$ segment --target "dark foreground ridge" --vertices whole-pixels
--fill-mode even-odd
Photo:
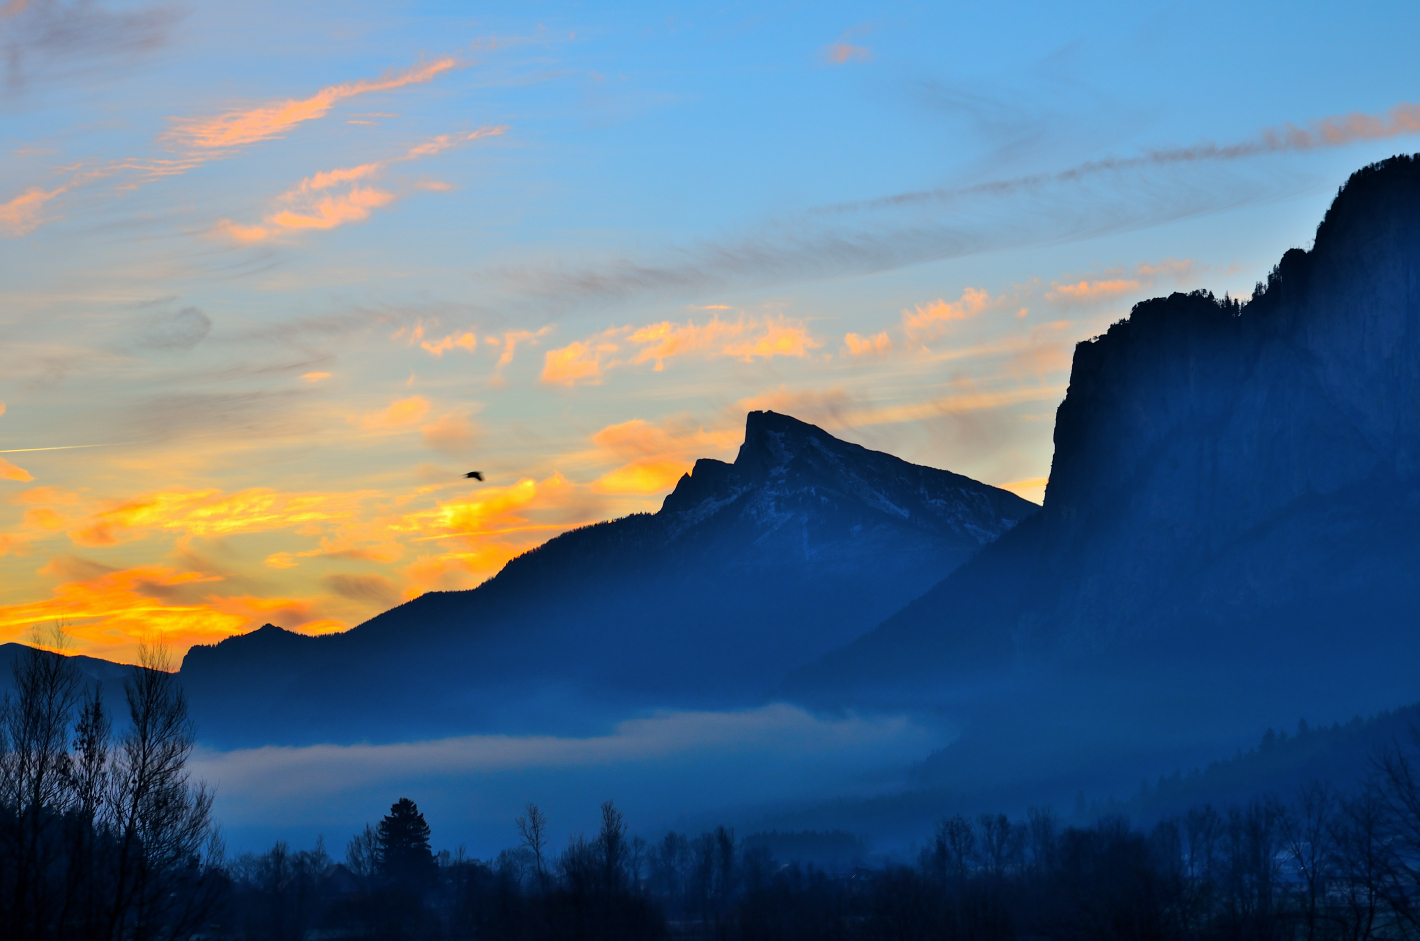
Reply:
[[[700,459],[665,500],[661,510],[570,531],[511,561],[496,577],[473,591],[429,593],[341,635],[313,639],[270,627],[188,653],[181,674],[205,735],[218,742],[264,743],[274,740],[405,738],[496,728],[546,729],[601,719],[584,704],[665,706],[743,704],[761,696],[790,670],[854,638],[912,599],[1037,508],[1018,496],[956,474],[917,465],[846,442],[792,417],[767,411],[748,414],[745,440],[734,463]]]
[[[920,702],[996,678],[1032,674],[1093,676],[1098,714],[1078,717],[1077,729],[1110,715],[1111,735],[1126,725],[1174,722],[1193,729],[1257,727],[1306,715],[1342,717],[1417,699],[1415,611],[1420,609],[1420,254],[1420,161],[1398,156],[1352,175],[1319,225],[1312,250],[1289,250],[1246,305],[1198,292],[1145,301],[1105,333],[1076,347],[1069,390],[1057,413],[1054,460],[1043,509],[871,633],[799,673],[789,688],[817,701]]]

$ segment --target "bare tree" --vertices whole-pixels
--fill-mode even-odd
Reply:
[[[362,832],[356,835],[347,846],[346,863],[349,869],[358,877],[367,883],[367,887],[373,883],[380,869],[379,846],[379,837],[373,826],[366,824]]]
[[[1303,787],[1294,811],[1284,822],[1282,841],[1284,848],[1296,866],[1302,889],[1301,905],[1306,941],[1314,941],[1323,930],[1328,891],[1333,877],[1334,849],[1332,837],[1336,822],[1337,798],[1326,784],[1314,783]]]
[[[210,866],[204,866],[203,850],[215,847],[211,814],[212,794],[202,783],[192,784],[185,766],[196,740],[178,678],[170,671],[171,660],[163,649],[147,645],[140,649],[140,661],[125,686],[130,722],[115,755],[110,798],[111,821],[117,843],[114,882],[109,918],[109,937],[181,937],[192,933],[205,919],[213,902]]]
[[[544,853],[547,842],[546,832],[548,824],[547,818],[534,803],[528,803],[526,810],[526,814],[517,818],[516,823],[522,846],[531,853],[539,886],[544,891],[547,887],[547,872]]]
[[[10,936],[20,938],[36,934],[63,901],[54,897],[53,871],[64,843],[56,835],[70,800],[69,726],[80,695],[81,678],[71,659],[40,648],[47,646],[62,650],[66,642],[62,623],[46,631],[35,630],[30,649],[15,661],[13,671],[17,699],[5,705],[3,726],[7,747],[0,765],[0,804],[8,810],[7,833],[14,865],[8,890],[11,900]]]
[[[1341,803],[1338,813],[1330,828],[1330,839],[1335,848],[1336,880],[1335,894],[1340,902],[1339,919],[1343,927],[1342,938],[1367,939],[1373,937],[1392,880],[1387,813],[1383,801],[1375,790],[1368,788],[1358,795]]]

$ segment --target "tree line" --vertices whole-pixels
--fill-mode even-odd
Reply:
[[[15,692],[0,704],[0,935],[10,939],[76,939],[106,941],[187,938],[206,927],[224,899],[229,880],[222,865],[222,849],[211,821],[211,792],[190,780],[185,765],[195,741],[183,694],[159,649],[144,649],[125,686],[127,717],[116,736],[99,685],[87,687],[73,660],[33,648],[14,665]]]
[[[833,941],[935,939],[1118,939],[1308,941],[1420,938],[1420,764],[1398,747],[1379,753],[1366,785],[1344,794],[1320,785],[1305,786],[1291,803],[1272,798],[1221,808],[1202,805],[1143,830],[1114,815],[1085,826],[1068,826],[1049,811],[942,818],[915,857],[833,871],[776,859],[762,838],[741,838],[724,826],[694,836],[670,832],[650,841],[633,835],[613,802],[603,803],[598,831],[553,849],[548,819],[534,804],[514,821],[519,843],[486,861],[431,848],[431,827],[413,801],[401,797],[381,820],[352,837],[338,860],[322,844],[297,852],[281,841],[268,851],[227,859],[211,817],[211,793],[185,770],[195,740],[181,689],[160,656],[148,650],[125,684],[127,713],[116,732],[98,686],[86,686],[71,660],[35,650],[15,664],[15,694],[0,705],[0,937],[16,939],[240,939],[286,941],[345,938],[633,941],[668,938]]]

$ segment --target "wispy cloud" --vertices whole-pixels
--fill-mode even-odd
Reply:
[[[31,474],[23,469],[0,457],[0,480],[5,480],[21,482],[27,482],[34,479]]]
[[[215,116],[172,119],[172,126],[163,136],[164,140],[179,147],[203,151],[226,150],[282,136],[302,123],[324,117],[337,103],[360,95],[398,89],[409,85],[427,83],[437,76],[458,66],[459,62],[453,57],[443,57],[405,70],[390,71],[376,79],[364,79],[325,87],[306,99],[287,99],[248,109],[234,109]]]
[[[144,538],[153,530],[199,536],[220,536],[333,523],[353,518],[360,503],[373,495],[369,493],[285,493],[267,488],[252,488],[228,494],[216,489],[158,491],[123,500],[75,519],[68,529],[72,541],[81,546],[104,546]]]
[[[875,356],[881,356],[892,350],[893,344],[891,339],[885,331],[872,336],[861,336],[856,333],[850,332],[844,335],[845,349],[849,355],[856,357]]]
[[[1003,196],[1056,184],[1077,182],[1099,175],[1143,168],[1232,161],[1282,152],[1300,152],[1345,146],[1359,141],[1384,139],[1420,133],[1420,104],[1399,103],[1380,116],[1354,112],[1312,120],[1301,125],[1287,124],[1263,129],[1253,138],[1228,144],[1206,142],[1184,147],[1147,149],[1133,156],[1113,156],[1085,162],[1054,173],[1033,174],[956,189],[941,188],[906,192],[868,200],[836,204],[824,209],[836,212],[875,210],[936,202],[948,202],[979,195]]]
[[[32,186],[0,206],[0,234],[12,237],[28,234],[49,219],[44,214],[45,203],[93,184],[119,177],[127,189],[149,182],[186,173],[210,161],[233,155],[243,146],[282,136],[301,123],[325,116],[336,103],[354,96],[426,82],[460,64],[454,57],[444,57],[407,70],[391,72],[379,78],[325,87],[310,98],[278,102],[252,109],[230,111],[211,118],[172,118],[173,126],[159,139],[181,152],[173,157],[130,157],[62,169],[69,182],[54,187]],[[298,209],[285,218],[291,227],[322,228],[365,218],[370,210],[393,200],[391,195],[355,187],[325,199],[308,199],[304,215]],[[215,228],[237,242],[258,242],[270,237],[270,228],[223,219]],[[375,172],[393,162],[425,156],[472,137],[448,134],[413,148],[404,156],[372,165],[369,172]],[[302,182],[310,190],[352,181],[338,177],[363,169],[357,167],[314,176]],[[38,0],[32,6],[21,6],[21,12],[34,8],[71,10],[56,0]],[[97,4],[77,3],[71,8],[96,11]],[[475,131],[472,136],[503,132],[501,128]],[[285,197],[296,201],[301,194],[299,186]]]
[[[418,425],[429,412],[430,402],[422,396],[412,396],[393,402],[385,408],[353,419],[353,423],[366,430],[378,431],[406,429]]]
[[[845,31],[837,41],[824,47],[821,51],[822,60],[833,66],[839,66],[854,62],[866,62],[873,60],[873,54],[870,48],[853,41],[857,37],[871,32],[871,27],[860,26]]]
[[[573,269],[557,266],[495,271],[515,294],[563,309],[585,303],[603,303],[639,295],[674,297],[735,284],[764,285],[796,280],[881,272],[928,261],[962,257],[979,252],[1120,232],[1243,205],[1269,195],[1282,184],[1275,179],[1212,178],[1207,186],[1165,185],[1145,171],[1232,162],[1282,152],[1298,152],[1420,132],[1420,104],[1401,103],[1382,115],[1348,114],[1266,129],[1251,139],[1233,144],[1204,143],[1190,147],[1150,149],[1134,156],[1101,158],[1056,171],[994,180],[966,187],[927,189],[823,206],[767,223],[757,233],[738,239],[696,242],[653,258],[610,257],[600,265]],[[1014,216],[1002,206],[985,215],[967,211],[968,204],[995,203],[1010,199],[1029,200]],[[1111,178],[1107,187],[1091,185],[1105,176]]]
[[[507,130],[506,126],[480,128],[472,131],[438,136],[408,149],[404,154],[384,160],[319,172],[302,180],[275,200],[278,207],[258,225],[241,224],[225,219],[218,222],[217,231],[240,243],[254,243],[269,239],[281,233],[305,230],[326,230],[349,223],[364,221],[375,210],[395,202],[396,195],[371,183],[393,165],[435,155],[460,144],[486,137],[501,135]]]
[[[852,62],[861,62],[870,61],[873,57],[872,52],[868,47],[841,41],[827,46],[823,51],[824,59],[832,65],[842,65]]]
[[[1196,272],[1197,266],[1190,260],[1167,259],[1159,264],[1139,264],[1132,271],[1112,270],[1099,276],[1071,281],[1054,281],[1044,296],[1046,300],[1059,304],[1084,306],[1113,301],[1124,296],[1146,291],[1162,281],[1184,279]]]
[[[998,307],[1010,301],[1004,297],[993,298],[986,290],[967,287],[957,301],[948,302],[940,298],[902,312],[903,332],[910,344],[921,345],[942,335],[950,323],[973,318],[989,308]]]
[[[46,204],[69,190],[69,186],[65,185],[48,190],[38,187],[31,188],[0,205],[0,232],[9,237],[16,237],[28,234],[44,222],[43,212]]]
[[[662,371],[666,361],[680,356],[732,357],[746,362],[778,356],[803,357],[822,344],[810,335],[805,325],[775,316],[759,317],[741,316],[737,321],[723,320],[717,316],[706,322],[662,322],[637,328],[625,327],[608,329],[592,337],[546,353],[542,381],[550,384],[571,385],[600,382],[606,371],[652,363],[654,371]]]

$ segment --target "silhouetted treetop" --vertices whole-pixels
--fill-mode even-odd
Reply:
[[[379,863],[381,874],[388,880],[415,886],[431,877],[436,866],[429,842],[430,828],[414,802],[407,798],[402,798],[391,806],[391,812],[380,821],[377,830],[379,845]]]

